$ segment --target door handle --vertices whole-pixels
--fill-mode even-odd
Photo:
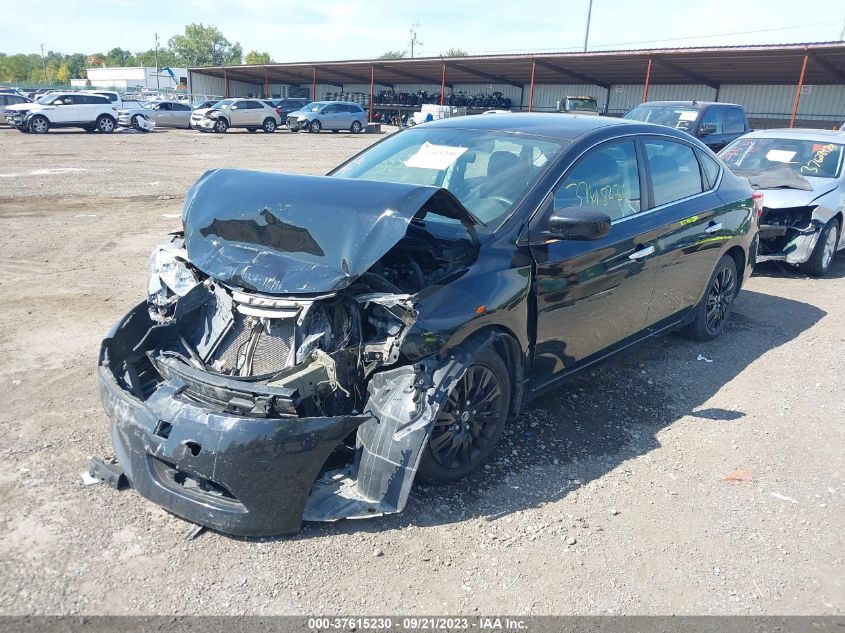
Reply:
[[[715,233],[721,231],[723,227],[722,223],[712,223],[705,229],[704,233],[710,234]]]
[[[653,245],[647,247],[636,250],[631,254],[629,255],[629,259],[634,261],[642,259],[654,253],[655,249]]]

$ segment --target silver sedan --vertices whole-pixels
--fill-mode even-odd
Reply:
[[[138,108],[121,109],[118,114],[118,124],[125,127],[136,127],[136,117],[145,116],[153,119],[157,127],[170,127],[189,128],[192,109],[189,105],[176,102],[162,101],[160,102],[149,102]]]
[[[814,129],[778,129],[753,132],[737,139],[718,154],[736,174],[747,177],[757,192],[763,196],[760,217],[760,243],[757,261],[775,260],[798,266],[806,275],[821,276],[826,274],[837,252],[845,247],[845,222],[845,131]]]

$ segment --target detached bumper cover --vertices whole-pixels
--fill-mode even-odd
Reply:
[[[313,483],[327,457],[348,434],[367,420],[368,415],[331,418],[247,418],[210,410],[179,398],[181,385],[176,381],[165,382],[145,403],[132,397],[118,383],[107,367],[99,367],[100,396],[111,421],[112,439],[116,456],[133,488],[146,498],[186,519],[226,533],[254,536],[294,533],[299,530],[305,505]]]
[[[786,242],[781,250],[766,253],[760,252],[757,256],[757,262],[774,261],[784,261],[790,264],[799,264],[807,262],[810,258],[815,247],[824,224],[818,220],[813,219],[806,228],[787,227],[780,225],[761,224],[760,229],[760,237],[761,245],[766,245],[767,240],[776,240],[785,238]]]

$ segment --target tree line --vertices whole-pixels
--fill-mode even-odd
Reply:
[[[179,67],[233,64],[259,64],[272,63],[269,53],[251,50],[245,56],[240,43],[231,43],[216,26],[193,23],[185,27],[184,33],[175,35],[169,39],[166,46],[138,52],[133,52],[117,47],[105,52],[64,54],[52,50],[42,54],[11,54],[0,53],[0,81],[6,82],[39,84],[46,83],[69,84],[71,78],[85,78],[85,71],[89,68],[118,66]]]

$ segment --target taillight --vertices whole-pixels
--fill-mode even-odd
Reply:
[[[276,113],[278,114],[281,119],[282,113],[281,108],[277,107],[278,108],[275,108]]]
[[[762,215],[763,211],[763,201],[764,197],[762,192],[758,191],[754,191],[752,195],[752,205],[754,210],[756,214],[758,221]]]

